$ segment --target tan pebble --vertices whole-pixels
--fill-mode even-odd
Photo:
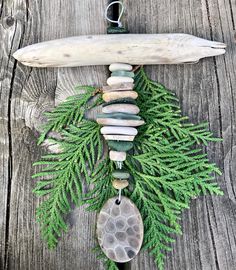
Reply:
[[[136,128],[130,127],[114,126],[105,126],[101,128],[101,133],[104,134],[113,134],[130,135],[137,135],[138,132]]]
[[[97,123],[106,126],[110,125],[113,126],[121,126],[134,127],[143,125],[145,122],[142,120],[135,120],[121,119],[105,118],[97,118]]]
[[[113,77],[109,77],[107,80],[107,83],[109,86],[114,85],[121,83],[134,83],[134,79],[130,77],[125,77],[119,76],[121,77],[117,76],[111,76]]]
[[[105,113],[110,113],[119,112],[133,114],[137,114],[141,111],[140,110],[137,105],[131,104],[126,104],[122,103],[124,104],[114,104],[108,105],[102,108],[102,112]]]
[[[102,97],[105,102],[107,102],[123,98],[129,98],[136,99],[138,96],[137,92],[133,91],[118,91],[114,92],[104,93]]]
[[[117,179],[113,180],[112,184],[115,189],[123,189],[127,187],[128,187],[129,183],[128,180],[122,180]]]
[[[111,150],[109,153],[110,160],[115,161],[125,161],[126,159],[126,152],[122,152],[116,151]]]
[[[111,140],[124,141],[133,141],[135,137],[136,136],[122,135],[103,135],[106,141],[107,140]]]
[[[131,65],[123,63],[112,63],[109,67],[109,69],[111,72],[119,70],[127,71],[131,71],[133,68]]]
[[[118,91],[133,90],[134,86],[134,83],[118,83],[120,84],[116,84],[109,86],[103,86],[102,88],[103,92],[109,92]]]

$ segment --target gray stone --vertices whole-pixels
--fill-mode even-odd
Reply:
[[[131,114],[137,114],[141,111],[140,110],[137,105],[131,104],[111,104],[113,105],[109,105],[102,108],[102,112],[105,113],[112,113],[119,112]]]
[[[106,86],[108,85],[102,87],[102,89],[104,93],[106,92],[121,91],[129,90],[133,90],[134,86],[134,83],[118,83],[120,84],[115,84],[110,86]]]
[[[110,199],[106,202],[98,216],[97,227],[97,235],[99,235],[98,241],[103,251],[109,259],[120,263],[124,263],[129,261],[136,256],[140,249],[142,244],[143,238],[143,223],[139,211],[132,201],[126,197],[122,196],[119,204],[117,204],[118,197],[114,197]],[[136,224],[139,228],[140,234],[136,233],[133,229],[128,223],[128,217],[134,217],[138,221]],[[114,226],[107,225],[105,221],[105,223],[100,221],[101,216],[108,215],[108,220],[114,224]],[[114,212],[113,209],[115,209],[115,212],[119,214],[115,216],[110,214]],[[109,226],[111,226],[111,231],[107,231],[108,229]],[[119,209],[119,211],[116,210]]]

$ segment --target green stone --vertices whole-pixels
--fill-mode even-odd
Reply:
[[[130,175],[127,171],[121,170],[115,170],[112,174],[113,177],[119,179],[127,179],[131,176]]]
[[[133,144],[132,142],[122,141],[118,141],[108,140],[110,141],[106,141],[108,142],[108,146],[113,150],[117,151],[124,152],[128,151],[133,148]]]
[[[136,104],[135,100],[131,98],[120,98],[122,99],[118,99],[108,102],[104,103],[102,106],[104,107],[109,105],[122,103],[129,104]]]
[[[134,72],[125,71],[119,70],[115,71],[114,70],[111,74],[111,76],[125,77],[129,77],[133,78],[135,76]]]
[[[124,113],[118,112],[114,113],[107,113],[99,114],[98,113],[97,118],[108,118],[117,119],[134,120],[141,120],[141,117],[137,115]]]
[[[117,27],[111,26],[107,28],[107,34],[125,34],[130,32],[125,28],[123,27]]]

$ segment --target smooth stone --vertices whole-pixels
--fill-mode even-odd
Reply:
[[[137,115],[129,114],[118,112],[114,113],[100,114],[97,114],[97,118],[107,118],[120,119],[135,120],[141,120],[141,117]]]
[[[124,77],[129,77],[134,78],[135,75],[134,72],[125,71],[121,70],[118,70],[113,72],[112,71],[111,76]]]
[[[142,218],[138,209],[132,201],[126,197],[122,196],[120,201],[118,201],[118,196],[111,198],[105,203],[100,212],[98,216],[97,223],[97,231],[98,241],[101,248],[107,257],[112,260],[116,262],[123,263],[127,262],[134,258],[138,253],[142,245],[144,232],[144,228]],[[129,221],[130,217],[135,221],[135,225],[130,225],[128,221]]]
[[[133,141],[135,137],[136,136],[122,135],[103,135],[105,139],[105,140],[109,140],[122,141]]]
[[[123,63],[112,63],[109,67],[109,69],[111,72],[119,70],[130,71],[134,68],[131,66],[131,65]]]
[[[110,113],[119,112],[131,114],[138,114],[140,112],[140,108],[139,110],[138,106],[131,104],[113,104],[102,108],[102,112],[105,113]]]
[[[125,152],[131,150],[133,148],[133,144],[132,142],[122,141],[114,141],[110,140],[112,141],[107,141],[109,148],[116,151],[120,151]]]
[[[125,161],[126,159],[126,152],[123,152],[111,150],[109,153],[110,160],[115,161]]]
[[[115,84],[111,86],[103,86],[102,88],[103,92],[109,92],[118,91],[133,90],[134,86],[134,83],[118,83],[120,84]]]
[[[116,189],[121,190],[119,189],[123,189],[127,187],[128,187],[129,183],[127,180],[124,180],[116,179],[112,181],[112,186]]]
[[[114,171],[113,171],[112,175],[114,178],[121,179],[128,179],[130,176],[129,172],[122,170],[116,170]]]
[[[102,104],[102,107],[104,107],[114,104],[119,104],[117,103],[126,104],[136,104],[135,100],[131,98],[123,98],[115,100]]]
[[[104,134],[114,134],[129,135],[134,136],[138,134],[138,132],[136,128],[130,127],[111,126],[105,126],[101,128],[101,133]]]
[[[109,125],[114,126],[123,126],[134,127],[143,125],[145,122],[142,120],[133,120],[121,119],[105,118],[97,118],[97,123],[105,126]]]
[[[129,77],[115,76],[111,76],[113,77],[109,77],[107,80],[107,83],[109,86],[121,83],[134,83],[134,79]]]
[[[106,102],[108,102],[122,98],[129,98],[136,99],[138,96],[137,92],[133,91],[115,91],[117,92],[112,92],[104,93],[102,96],[103,100]]]

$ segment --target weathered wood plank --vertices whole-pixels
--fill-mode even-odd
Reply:
[[[34,183],[30,177],[34,170],[31,166],[32,162],[39,158],[41,150],[35,143],[38,128],[44,111],[73,93],[73,87],[77,84],[103,85],[108,75],[106,67],[94,67],[54,69],[31,69],[18,64],[10,56],[15,50],[26,45],[41,41],[81,34],[95,34],[104,33],[106,26],[102,16],[105,5],[105,0],[98,2],[94,0],[88,1],[39,0],[33,1],[16,0],[0,2],[0,13],[1,17],[0,36],[4,41],[1,45],[0,56],[1,61],[0,82],[1,91],[0,100],[1,126],[0,131],[1,178],[0,195],[0,269],[18,269],[104,269],[96,260],[95,255],[91,252],[94,242],[95,215],[85,213],[83,209],[75,209],[68,217],[70,228],[69,233],[63,236],[58,248],[50,253],[40,239],[38,226],[34,221],[35,208],[39,201],[31,193]],[[234,17],[236,6],[232,1],[215,0],[197,1],[178,0],[169,2],[135,1],[125,0],[128,27],[132,33],[152,33],[183,32],[193,34],[205,38],[223,41],[229,45],[226,56],[213,59],[207,59],[194,66],[158,66],[146,68],[151,77],[158,80],[174,91],[180,98],[183,113],[189,116],[194,123],[208,119],[212,131],[217,135],[224,137],[223,144],[211,144],[207,149],[211,162],[216,161],[224,172],[224,176],[216,178],[226,194],[222,197],[203,197],[193,201],[191,209],[183,214],[182,224],[184,235],[176,238],[172,253],[167,254],[166,269],[176,270],[181,269],[226,269],[233,270],[236,263],[236,247],[235,236],[236,232],[235,205],[235,125],[235,50],[233,32],[235,28]],[[156,269],[153,260],[145,253],[136,258],[126,269]]]
[[[37,130],[42,119],[42,112],[49,108],[73,93],[73,87],[77,84],[83,84],[102,85],[107,79],[107,67],[98,67],[66,69],[31,69],[15,62],[10,55],[20,47],[37,42],[74,35],[85,34],[97,34],[106,32],[106,23],[102,16],[106,1],[74,1],[54,0],[50,1],[40,0],[33,1],[21,0],[1,2],[1,18],[3,23],[0,27],[1,44],[4,49],[0,50],[1,68],[1,91],[0,100],[1,122],[0,137],[1,173],[0,198],[0,269],[36,269],[100,269],[104,268],[97,262],[96,255],[90,251],[95,244],[95,214],[90,214],[81,209],[76,209],[68,216],[69,228],[69,233],[63,236],[56,251],[49,251],[41,239],[38,226],[35,222],[35,209],[39,202],[32,192],[35,183],[30,177],[35,171],[32,167],[32,163],[40,156],[42,149],[36,145]],[[13,18],[8,18],[10,14]]]
[[[235,184],[233,180],[235,176],[235,107],[234,103],[236,91],[234,86],[235,82],[235,49],[233,37],[234,23],[233,13],[235,14],[236,7],[233,1],[210,0],[204,1],[199,0],[195,1],[180,0],[167,2],[163,1],[132,1],[126,0],[127,11],[126,23],[131,33],[155,33],[180,32],[189,33],[204,38],[221,41],[228,44],[228,49],[225,57],[210,58],[202,60],[196,65],[163,66],[149,67],[147,69],[151,77],[158,80],[176,93],[180,100],[184,115],[189,115],[192,122],[209,121],[210,129],[218,136],[222,136],[224,140],[221,144],[210,144],[207,149],[210,160],[217,163],[223,171],[224,175],[216,179],[226,194],[222,197],[202,197],[192,202],[190,210],[183,213],[182,218],[183,236],[176,237],[176,243],[172,245],[173,251],[167,254],[166,265],[165,269],[175,270],[180,269],[233,269],[236,263],[235,240],[236,229],[235,206]],[[154,262],[144,253],[138,257],[131,264],[131,269],[156,269]]]

